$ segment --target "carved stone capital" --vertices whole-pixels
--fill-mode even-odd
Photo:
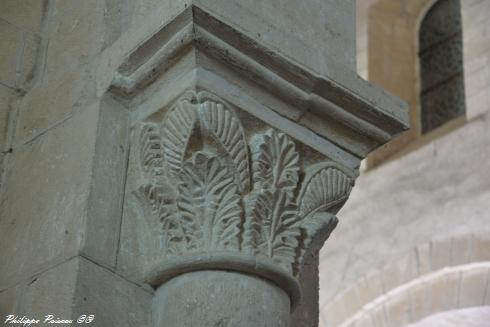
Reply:
[[[252,126],[244,127],[238,113],[223,100],[207,92],[196,92],[189,91],[176,100],[163,115],[156,115],[138,124],[135,128],[137,142],[131,147],[139,154],[136,163],[141,177],[131,192],[137,198],[143,212],[149,213],[151,217],[135,217],[135,219],[152,219],[160,223],[160,258],[151,265],[146,277],[150,284],[157,286],[176,275],[192,271],[208,269],[223,269],[255,274],[273,281],[287,291],[294,303],[298,301],[300,292],[296,280],[309,249],[315,243],[323,243],[337,223],[335,213],[346,200],[354,182],[354,174],[340,165],[322,158],[304,158],[309,154],[288,135],[275,129],[252,122]]]
[[[281,322],[289,319],[289,304],[296,305],[300,299],[299,277],[305,264],[320,248],[337,224],[336,214],[348,197],[357,175],[360,162],[368,152],[387,141],[405,128],[408,117],[401,102],[357,77],[353,71],[332,63],[331,69],[343,72],[341,82],[317,73],[196,5],[191,5],[167,24],[152,31],[142,42],[129,46],[124,41],[108,50],[101,63],[118,67],[109,89],[110,101],[118,101],[131,115],[131,135],[118,267],[124,275],[157,288],[154,312],[158,326],[177,326],[186,313],[185,308],[173,308],[169,298],[181,294],[188,300],[197,297],[205,299],[213,281],[220,276],[224,278],[214,310],[222,312],[211,319],[221,326],[227,318],[238,321],[244,316],[262,316],[235,326],[286,326]],[[282,317],[271,324],[265,320],[266,305],[274,300]],[[247,298],[233,299],[247,286],[252,298],[260,298],[262,302],[250,305]],[[190,326],[206,315],[199,311],[201,302],[190,305],[197,313],[188,320]],[[126,53],[115,64],[114,53]],[[208,281],[199,284],[199,277]],[[244,285],[234,285],[244,279]],[[236,310],[245,306],[250,310]]]

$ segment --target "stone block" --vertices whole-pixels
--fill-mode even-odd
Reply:
[[[0,44],[2,45],[0,48],[0,83],[13,88],[16,86],[17,76],[17,69],[19,65],[19,58],[21,57],[22,49],[22,33],[20,30],[4,20],[0,19]]]
[[[473,257],[474,261],[478,262],[479,261],[490,261],[490,239],[488,235],[482,234],[476,234],[475,236],[474,234],[473,245],[473,252],[474,250]]]
[[[486,306],[490,306],[490,283],[488,284],[487,285],[486,289],[484,305]],[[489,275],[488,274],[487,278],[490,282],[490,272]]]
[[[2,46],[0,49],[0,83],[8,86],[12,88],[20,88],[25,89],[33,78],[35,65],[37,59],[40,42],[40,37],[31,33],[22,30],[2,19],[0,13],[0,42]]]
[[[25,286],[21,284],[19,284],[0,291],[0,321],[5,321],[5,316],[10,315],[17,314],[18,310],[17,309],[19,305],[24,287]]]
[[[350,317],[356,313],[361,307],[364,303],[361,303],[360,300],[359,295],[359,291],[355,284],[353,286],[347,289],[342,295],[343,301],[345,305],[346,318]]]
[[[383,304],[380,304],[371,310],[371,315],[373,323],[375,327],[388,327],[390,326],[386,316],[385,310]]]
[[[475,268],[462,272],[461,279],[460,291],[459,296],[459,307],[462,308],[477,306],[483,306],[485,299],[485,293],[488,281],[488,275],[489,269],[486,267],[479,268]]]
[[[429,285],[423,282],[422,283],[418,283],[409,289],[410,298],[411,306],[411,321],[417,321],[431,314],[432,313],[431,304],[429,300],[431,295],[431,291]]]
[[[435,240],[431,242],[430,251],[431,249],[431,271],[435,271],[450,265],[451,241],[451,239],[444,239],[440,240]]]
[[[213,13],[245,32],[251,37],[266,43],[291,58],[325,75],[334,73],[340,75],[340,71],[333,71],[334,66],[340,64],[355,72],[355,1],[349,0],[310,1],[306,3],[288,0],[278,3],[267,2],[254,0],[210,0],[149,1],[138,1],[133,2],[128,8],[132,26],[141,25],[142,21],[152,20],[152,14],[166,8],[180,7],[181,11],[192,2]],[[306,21],[303,17],[310,17]]]
[[[463,28],[463,34],[470,30],[477,29],[481,28],[483,23],[485,22],[488,16],[487,14],[490,9],[490,5],[488,1],[484,1],[476,2],[472,4],[469,2],[472,2],[467,0],[462,2],[461,7],[462,14]]]
[[[28,143],[14,148],[6,171],[5,186],[9,191],[3,204],[2,218],[0,224],[0,260],[3,264],[0,268],[0,289],[32,274],[60,262],[76,254],[85,235],[84,228],[93,156],[98,115],[98,107],[94,106],[77,114]]]
[[[417,259],[413,250],[409,254],[403,257],[399,260],[395,262],[388,263],[383,269],[383,283],[384,291],[387,292],[417,277],[418,273],[417,268]]]
[[[89,257],[99,263],[115,267],[116,255],[118,249],[121,220],[127,157],[129,149],[128,140],[128,112],[123,108],[108,100],[103,102],[101,106],[97,129],[94,163],[88,208],[86,231],[82,252]]]
[[[358,319],[349,326],[350,327],[375,327],[372,318],[370,314],[366,312],[361,315],[359,319]]]
[[[346,319],[348,318],[345,307],[344,302],[342,297],[335,300],[327,305],[321,310],[324,314],[325,321],[327,326],[336,326],[342,323]]]
[[[104,13],[103,2],[89,0],[91,1],[53,1],[49,32],[42,36],[49,40],[42,69],[39,78],[41,83],[36,83],[31,91],[26,94],[20,105],[18,124],[16,135],[17,142],[23,142],[32,138],[59,123],[74,111],[93,100],[93,89],[96,61],[94,56],[100,52],[104,43]],[[26,39],[26,50],[23,68],[27,86],[34,76],[33,72],[36,54],[35,43],[40,41],[34,38],[33,40]]]
[[[356,289],[357,287],[358,298],[362,306],[363,305],[367,303],[376,297],[376,295],[370,294],[370,290],[365,277],[362,277],[360,280],[359,279],[355,285]]]
[[[51,42],[56,44],[59,51],[68,56],[76,56],[82,60],[87,56],[93,55],[98,53],[104,43],[104,2],[95,0],[75,1],[54,0],[53,3],[52,13],[50,19],[50,28],[48,36]]]
[[[52,314],[55,318],[76,320],[82,315],[92,314],[96,317],[92,323],[96,326],[120,326],[124,327],[137,326],[149,326],[149,322],[152,294],[146,290],[123,279],[112,272],[78,256],[71,259],[46,271],[30,280],[23,291],[22,300],[14,314],[19,316],[23,315],[37,319],[42,319],[47,314]]]
[[[28,30],[35,33],[39,33],[41,28],[44,15],[46,11],[47,0],[24,0],[20,1],[16,0],[3,0],[0,4],[0,17],[8,21],[12,24],[20,28]]]
[[[451,266],[455,266],[471,262],[473,253],[473,242],[472,235],[464,235],[457,237],[453,238],[451,244]]]
[[[372,300],[383,294],[383,286],[381,278],[379,271],[370,271],[365,278],[365,284],[364,282],[365,287],[360,287],[360,293],[361,298],[367,299],[367,301],[363,301],[363,303],[367,303]]]
[[[75,295],[73,302],[73,316],[75,319],[83,314],[93,314],[95,317],[93,324],[96,326],[112,326],[129,327],[138,326],[145,327],[150,326],[152,293],[145,289],[122,278],[111,271],[83,258],[80,258],[79,268]]]
[[[488,68],[484,66],[482,69],[476,70],[472,72],[466,72],[465,79],[464,84],[465,82],[465,93],[466,97],[470,97],[477,94],[482,90],[486,89],[488,86],[487,82],[488,78],[487,74]]]
[[[19,305],[17,315],[20,316],[32,317],[34,319],[44,319],[45,315],[49,314],[62,319],[68,319],[72,316],[73,300],[76,292],[77,275],[79,267],[79,259],[73,258],[51,268],[35,277],[32,277],[28,282],[23,293],[21,304]]]
[[[431,305],[433,313],[440,312],[453,309],[457,306],[459,287],[459,273],[452,273],[448,274],[437,276],[429,281],[427,286],[431,288],[430,291],[432,304]]]
[[[489,93],[490,93],[489,89],[482,89],[477,93],[471,96],[466,99],[466,116],[468,120],[486,114],[490,109]]]
[[[318,327],[327,327],[326,323],[323,318],[322,314],[320,312],[319,322]]]
[[[417,261],[418,265],[418,274],[423,275],[430,272],[431,271],[430,252],[430,243],[426,243],[421,245],[416,248]]]
[[[389,296],[386,301],[385,306],[386,313],[388,317],[390,326],[404,326],[410,322],[411,308],[410,295],[408,291],[403,291]]]
[[[17,123],[16,134],[14,140],[15,144],[21,144],[33,138],[72,115],[75,110],[81,106],[82,99],[88,101],[84,92],[88,77],[86,73],[85,68],[80,66],[76,58],[64,56],[61,48],[53,44],[49,45],[47,57],[50,58],[46,64],[46,70],[42,78],[42,82],[35,85],[19,102],[19,111]],[[57,67],[66,67],[62,71]]]

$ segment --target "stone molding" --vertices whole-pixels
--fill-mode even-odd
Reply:
[[[487,287],[489,280],[490,262],[486,261],[443,268],[417,278],[388,291],[365,305],[349,319],[340,324],[329,324],[329,326],[351,327],[372,322],[376,325],[380,325],[392,327],[403,326],[420,321],[425,318],[438,313],[458,309],[485,306],[489,303]]]
[[[430,276],[436,275],[442,271],[456,270],[462,267],[471,267],[490,262],[490,240],[486,234],[477,233],[433,240],[428,243],[424,243],[413,249],[396,261],[386,264],[379,269],[370,271],[365,275],[354,282],[352,286],[342,291],[331,300],[322,310],[328,318],[326,322],[328,326],[350,326],[362,316],[369,316],[373,307],[378,305],[392,294],[396,293],[410,285],[426,280]],[[429,311],[433,314],[438,311]],[[415,321],[423,317],[418,317]]]
[[[341,71],[345,80],[342,84],[328,77],[318,75],[299,63],[281,54],[278,50],[271,48],[233,27],[196,5],[191,5],[174,19],[132,50],[116,73],[111,88],[113,92],[124,98],[133,98],[179,61],[184,54],[192,50],[196,52],[197,67],[206,69],[205,64],[199,62],[200,53],[228,67],[235,72],[251,80],[262,88],[282,101],[300,111],[299,116],[311,115],[315,117],[299,123],[310,129],[311,119],[332,123],[332,130],[341,128],[347,132],[352,141],[346,142],[345,132],[340,135],[325,135],[327,139],[361,158],[365,156],[373,149],[385,143],[407,127],[408,118],[404,103],[360,78],[353,72],[339,64],[335,67],[331,67],[331,71]],[[359,143],[354,148],[351,143]]]
[[[255,274],[273,281],[287,291],[295,304],[301,296],[296,279],[309,252],[319,249],[337,223],[336,212],[346,200],[354,182],[355,174],[328,159],[302,169],[301,159],[295,143],[289,136],[270,127],[247,138],[240,121],[228,104],[211,93],[189,91],[177,100],[160,121],[144,121],[139,124],[139,144],[133,146],[139,154],[139,167],[144,177],[135,193],[152,217],[161,222],[162,233],[161,250],[165,256],[149,268],[146,280],[155,287],[169,279],[185,272],[207,269],[226,269]]]

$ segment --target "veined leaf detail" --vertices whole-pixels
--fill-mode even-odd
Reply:
[[[241,215],[240,197],[232,175],[224,165],[216,157],[208,158],[202,154],[198,154],[194,159],[194,163],[185,163],[182,173],[182,183],[179,188],[177,203],[182,219],[199,227],[194,232],[200,241],[200,246],[204,249],[233,249],[238,250],[238,235],[240,231],[239,227]]]
[[[224,108],[223,104],[210,101],[206,101],[200,104],[200,118],[206,130],[223,148],[233,162],[236,172],[236,180],[239,186],[240,193],[247,193],[250,188],[250,172],[247,145],[242,126],[237,118],[228,110]]]
[[[141,129],[140,138],[140,161],[144,172],[150,176],[147,176],[151,179],[161,176],[163,171],[163,165],[162,146],[160,138],[160,130],[158,125],[153,123],[148,123],[143,125]]]
[[[322,211],[328,211],[333,208],[342,203],[347,199],[352,187],[353,179],[333,163],[323,163],[313,169],[311,174],[305,178],[305,183],[300,196],[300,204],[299,213],[302,218],[306,219],[310,216]]]
[[[144,199],[143,203],[148,205],[155,216],[158,217],[162,225],[162,238],[163,250],[166,255],[180,255],[189,250],[197,247],[192,231],[195,226],[190,225],[183,219],[180,216],[176,206],[175,200],[171,195],[166,193],[163,187],[150,184],[140,186],[138,197]]]
[[[264,191],[253,196],[251,200],[244,228],[244,249],[253,254],[268,257],[288,270],[292,269],[292,265],[295,259],[295,252],[298,245],[298,238],[300,234],[297,212],[295,208],[287,205],[288,200],[284,192],[278,191],[274,194],[268,191]]]
[[[262,234],[262,224],[267,220],[269,220],[272,214],[272,205],[273,197],[270,192],[264,192],[262,193],[254,192],[247,202],[248,204],[246,208],[246,219],[244,224],[243,243],[242,248],[251,254],[256,255],[258,251],[257,245],[261,242]]]
[[[293,143],[287,135],[270,129],[262,137],[259,141],[259,149],[254,153],[253,172],[253,178],[255,183],[264,184],[264,187],[269,187],[273,193],[277,190],[281,190],[285,192],[289,200],[294,197],[294,191],[297,187],[299,166],[299,156],[295,149],[294,141]]]
[[[194,106],[189,100],[184,100],[178,102],[174,108],[169,112],[163,124],[162,133],[163,154],[170,171],[176,177],[182,169],[183,165],[184,157],[191,135],[196,123],[196,114]]]

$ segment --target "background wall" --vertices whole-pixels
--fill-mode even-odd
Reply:
[[[414,307],[413,290],[403,296],[391,291],[447,267],[458,267],[463,264],[490,261],[490,173],[487,165],[490,160],[490,27],[487,23],[490,18],[490,0],[461,0],[463,25],[463,44],[467,113],[462,122],[447,124],[423,139],[419,137],[419,124],[417,38],[420,21],[434,1],[427,0],[389,0],[367,1],[360,0],[358,4],[358,72],[410,103],[413,130],[388,145],[396,151],[381,151],[370,159],[373,165],[361,174],[348,202],[339,214],[339,224],[321,252],[320,281],[321,326],[337,326],[346,322],[350,326],[401,326],[439,311],[450,310],[453,306],[439,306],[435,304],[438,293],[426,284],[418,284],[430,301],[421,313]],[[454,295],[454,308],[489,304],[488,270],[486,266],[465,274],[460,270],[455,276],[458,293]],[[459,300],[467,295],[461,285],[472,281],[478,284],[479,292],[468,294],[471,301]]]
[[[96,57],[123,31],[119,16],[111,14],[119,10],[108,1],[92,0],[83,1],[1,0],[0,5],[0,157],[2,165],[0,191],[0,318],[12,314],[41,317],[48,313],[66,320],[79,314],[79,310],[96,313],[104,303],[114,303],[111,321],[98,320],[100,326],[132,326],[146,323],[151,293],[111,272],[111,258],[99,258],[115,248],[106,245],[115,240],[110,237],[112,230],[100,228],[98,246],[93,252],[85,246],[97,233],[87,227],[92,219],[97,218],[91,193],[96,184],[92,178],[99,171],[94,159],[100,151],[112,160],[99,159],[100,165],[111,165],[124,158],[124,146],[111,144],[102,151],[96,141],[100,123],[108,127],[95,86],[94,72],[98,69]],[[115,124],[103,138],[108,143],[117,138],[124,124]],[[102,180],[109,188],[121,180],[111,181],[113,175],[107,174]],[[112,212],[106,212],[106,218],[111,217]]]

